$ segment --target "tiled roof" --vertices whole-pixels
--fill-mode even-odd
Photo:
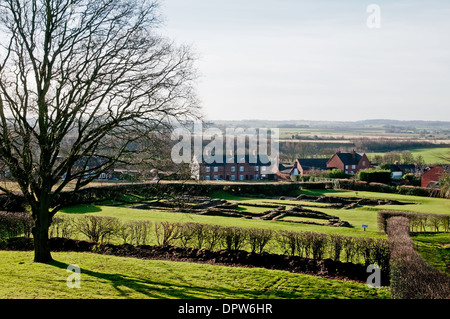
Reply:
[[[360,161],[364,154],[354,153],[336,153],[336,154],[345,166],[346,165],[357,165]]]
[[[327,164],[329,160],[329,159],[318,158],[314,159],[315,158],[311,158],[307,159],[299,159],[297,160],[301,166],[304,170],[319,169],[326,170],[327,168]]]

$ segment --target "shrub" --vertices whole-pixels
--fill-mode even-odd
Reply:
[[[150,243],[152,224],[150,221],[129,221],[122,225],[120,229],[119,233],[125,244],[126,243],[136,245],[144,245]]]
[[[433,231],[438,232],[440,231],[449,232],[450,215],[435,214],[419,213],[414,212],[392,211],[383,210],[378,212],[378,227],[383,230],[387,234],[387,222],[390,218],[399,216],[404,217],[408,219],[410,224],[410,230],[418,232]]]
[[[343,235],[335,234],[331,234],[329,238],[329,252],[330,258],[334,260],[335,261],[340,261],[341,253],[343,249],[344,237]]]
[[[80,232],[86,236],[87,236],[90,241],[103,243],[111,238],[117,234],[120,227],[120,223],[118,218],[112,217],[104,217],[89,215],[77,219],[77,227]]]
[[[332,169],[329,173],[329,178],[346,178],[349,176],[342,171],[342,170],[334,168],[336,169]]]
[[[390,264],[391,268],[391,294],[394,299],[446,299],[450,298],[450,278],[446,275],[438,271],[428,264],[414,249],[414,244],[409,234],[409,221],[406,217],[396,216],[388,219],[388,228],[387,226],[389,244],[391,253],[391,260]]]
[[[247,232],[247,236],[249,244],[253,253],[257,252],[261,254],[268,243],[272,238],[273,234],[273,231],[265,229],[248,229]]]
[[[343,244],[343,249],[345,253],[346,257],[346,262],[353,262],[357,253],[357,246],[354,238],[352,237],[344,237]]]
[[[311,246],[312,258],[318,260],[322,259],[325,251],[327,242],[328,240],[327,235],[320,233],[311,233]]]
[[[234,250],[239,250],[243,247],[246,242],[247,238],[247,233],[244,229],[236,227],[224,227],[222,233],[222,241],[224,248],[231,251]]]
[[[191,242],[193,241],[194,235],[194,230],[195,224],[191,223],[188,223],[180,225],[179,229],[179,233],[178,237],[182,247],[184,248],[188,247]]]
[[[221,226],[215,225],[208,225],[206,228],[206,238],[205,240],[206,248],[210,250],[214,250],[220,243],[223,237],[223,231]]]
[[[69,239],[70,238],[76,233],[77,229],[76,221],[75,221],[74,217],[61,215],[62,216],[54,216],[51,224],[49,230],[50,237],[57,237]]]
[[[193,237],[193,242],[194,248],[199,249],[203,247],[205,242],[208,235],[207,230],[207,225],[201,224],[191,224],[191,229]]]
[[[154,227],[156,238],[156,239],[158,245],[166,246],[171,245],[174,241],[178,239],[180,227],[180,225],[175,223],[165,222],[157,222],[159,223],[155,223]]]
[[[31,214],[27,213],[18,213],[4,212],[0,212],[0,238],[10,238],[19,236],[24,235],[25,237],[30,238],[32,229],[34,223]]]
[[[389,184],[391,180],[391,172],[388,170],[376,170],[370,169],[368,170],[364,170],[359,173],[359,179],[360,181],[364,181],[370,183],[372,182],[379,183]]]
[[[276,239],[279,247],[284,254],[289,254],[287,255],[293,256],[296,254],[298,245],[297,242],[299,234],[295,232],[291,231],[279,231],[277,234]]]
[[[356,245],[356,249],[358,253],[358,255],[362,257],[366,266],[376,263],[375,262],[374,256],[373,241],[375,241],[371,238],[355,238]]]

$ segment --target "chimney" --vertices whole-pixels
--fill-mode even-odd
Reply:
[[[356,153],[354,149],[352,152],[352,158],[355,159],[356,157]]]

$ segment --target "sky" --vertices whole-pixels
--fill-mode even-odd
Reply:
[[[415,1],[378,0],[313,0],[161,0],[161,12],[164,18],[163,32],[180,44],[190,45],[198,58],[196,65],[200,76],[197,85],[197,93],[207,120],[300,120],[351,121],[371,119],[418,120],[433,120],[450,121],[450,0]]]

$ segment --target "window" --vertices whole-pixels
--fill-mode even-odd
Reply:
[[[210,176],[205,176],[205,180],[208,181],[210,181]]]
[[[259,175],[257,173],[255,176],[255,180],[259,180]]]
[[[255,172],[258,172],[259,170],[259,166],[255,166]]]
[[[236,179],[236,175],[231,175],[231,181],[235,181]]]
[[[349,165],[346,165],[345,168],[347,171],[349,169]]]
[[[356,165],[352,165],[352,169],[355,170],[356,169]]]
[[[236,172],[236,167],[235,166],[231,166],[231,172]]]
[[[214,180],[218,180],[218,176],[216,175],[214,175]]]
[[[240,175],[239,179],[241,180],[239,181],[244,181],[245,180],[245,176],[244,175]]]
[[[211,169],[208,165],[206,168],[206,172],[209,173],[210,173]]]
[[[214,167],[214,171],[216,174],[219,170],[219,167]]]
[[[364,167],[366,166],[366,162],[364,160],[362,163],[363,168]]]
[[[262,172],[265,172],[266,171],[266,167],[264,166],[262,166],[261,169]]]
[[[241,166],[240,168],[240,172],[244,172],[245,169],[244,166]]]

